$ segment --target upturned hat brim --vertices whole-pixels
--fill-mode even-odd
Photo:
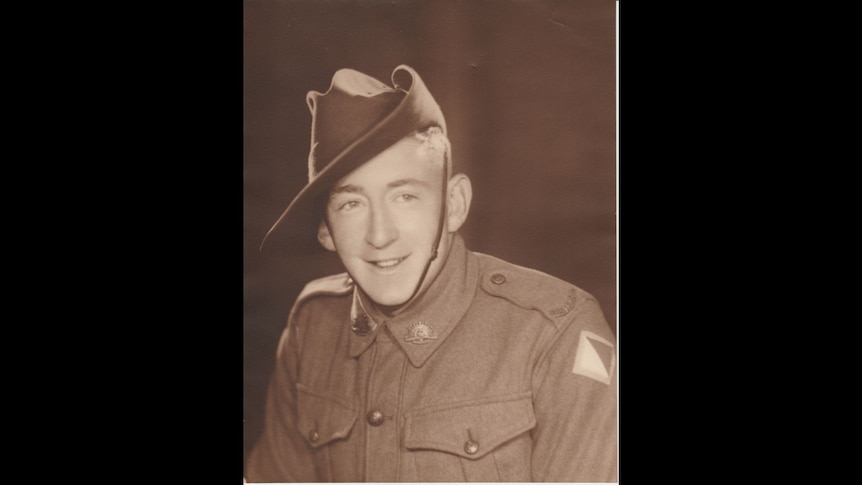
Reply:
[[[446,133],[446,127],[442,112],[416,71],[405,65],[398,65],[391,75],[394,92],[403,92],[403,97],[392,110],[337,154],[316,174],[309,170],[309,182],[300,191],[265,235],[260,246],[259,251],[277,246],[293,251],[306,251],[320,249],[316,236],[323,212],[323,204],[333,184],[398,141],[416,131],[432,126],[438,126]],[[335,77],[333,83],[323,97],[336,90]],[[406,73],[410,79],[395,79],[402,73]]]

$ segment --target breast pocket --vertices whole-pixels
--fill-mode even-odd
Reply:
[[[530,461],[532,441],[528,432],[536,423],[530,392],[453,403],[425,408],[405,415],[404,446],[413,452],[418,481],[503,481],[514,482],[530,480]]]
[[[357,418],[358,412],[348,403],[337,398],[318,393],[301,384],[297,384],[297,403],[298,419],[297,428],[312,448],[318,448],[348,436]]]

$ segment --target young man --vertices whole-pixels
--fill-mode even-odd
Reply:
[[[278,347],[276,366],[268,393],[264,431],[246,463],[245,476],[249,482],[542,481],[595,482],[616,481],[616,402],[615,339],[596,301],[583,290],[546,274],[468,250],[458,232],[469,212],[472,194],[471,182],[464,174],[454,174],[443,114],[416,71],[402,64],[393,71],[392,87],[352,69],[339,70],[325,93],[311,91],[307,98],[313,119],[308,183],[266,235],[262,248],[276,241],[272,236],[287,227],[294,236],[307,233],[339,257],[347,272],[310,282],[297,299]]]

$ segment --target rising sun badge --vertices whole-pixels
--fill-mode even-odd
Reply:
[[[405,336],[405,340],[414,344],[424,344],[429,342],[438,338],[437,334],[435,333],[427,323],[419,321],[413,324],[409,327],[408,335]]]

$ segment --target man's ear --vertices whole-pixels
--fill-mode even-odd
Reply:
[[[472,187],[470,179],[465,174],[456,174],[448,181],[448,196],[447,205],[448,211],[447,228],[448,232],[453,233],[459,229],[467,219],[472,199]]]
[[[326,223],[325,220],[321,220],[318,230],[317,236],[318,240],[322,246],[326,249],[330,251],[336,251],[333,239]]]

